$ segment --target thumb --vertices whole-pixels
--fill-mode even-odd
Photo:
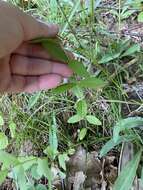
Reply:
[[[58,25],[54,24],[46,24],[40,21],[39,21],[32,17],[24,13],[22,13],[19,18],[23,29],[24,38],[23,40],[25,41],[33,39],[37,37],[55,37],[58,33],[59,30]]]

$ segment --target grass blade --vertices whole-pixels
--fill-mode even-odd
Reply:
[[[123,142],[127,142],[132,141],[136,138],[135,137],[131,135],[132,136],[128,136],[127,135],[123,136],[120,136],[118,140],[116,141],[118,142],[114,142],[114,140],[112,139],[107,142],[102,148],[100,152],[100,157],[101,157],[105,156],[108,152],[116,146]]]
[[[131,56],[129,55],[134,55],[134,53],[139,52],[140,52],[140,45],[139,44],[136,44],[132,45],[129,49],[128,48],[126,52],[125,50],[125,53],[120,57]]]
[[[33,107],[38,101],[40,97],[41,93],[42,92],[39,92],[31,96],[28,102],[28,109],[29,111],[32,107],[33,109]]]
[[[80,4],[81,0],[78,0],[75,5],[68,19],[68,22],[66,22],[62,30],[61,35],[63,35],[67,28],[72,19],[76,12]]]
[[[141,126],[143,125],[143,118],[139,117],[131,117],[129,118],[123,119],[118,122],[115,126],[113,132],[113,138],[114,142],[117,142],[119,138],[119,133],[124,130],[129,129],[130,129]]]
[[[100,61],[99,60],[99,64],[104,64],[109,62],[113,60],[118,58],[120,55],[120,53],[113,53],[115,54],[111,53],[109,54],[104,55]]]
[[[55,115],[53,115],[53,124],[50,126],[49,131],[49,141],[50,147],[52,151],[53,155],[52,154],[54,160],[55,158],[57,153],[58,145],[57,130],[57,125]]]
[[[118,178],[117,179],[113,188],[113,190],[130,190],[132,186],[133,181],[136,175],[136,173],[139,163],[141,155],[142,152],[140,150],[129,163],[125,166],[124,170],[122,170]]]

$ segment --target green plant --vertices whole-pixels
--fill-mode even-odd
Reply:
[[[141,157],[142,151],[138,151],[131,161],[126,165],[124,169],[119,176],[116,181],[113,189],[116,190],[125,190],[125,189],[129,190],[132,186],[134,179],[136,175],[137,170]]]
[[[139,44],[135,44],[118,33],[114,32],[117,23],[118,29],[127,22],[136,19],[136,14],[142,12],[141,1],[136,1],[128,0],[112,6],[102,7],[103,3],[101,0],[94,1],[90,0],[85,3],[85,1],[79,1],[65,0],[58,1],[54,0],[37,0],[31,1],[11,0],[14,4],[20,6],[21,8],[46,22],[55,22],[59,24],[61,29],[60,34],[57,39],[38,38],[28,43],[39,43],[55,57],[60,60],[68,63],[74,74],[68,81],[55,89],[47,92],[39,92],[31,95],[23,94],[9,96],[7,95],[0,98],[1,104],[0,104],[1,150],[0,160],[7,168],[0,171],[0,182],[2,183],[7,175],[12,178],[17,190],[24,188],[30,190],[43,190],[52,188],[53,172],[53,167],[58,169],[58,175],[61,180],[67,175],[66,162],[74,152],[76,147],[81,143],[89,151],[95,149],[95,143],[99,148],[104,141],[106,144],[101,151],[100,156],[104,156],[115,147],[119,153],[121,143],[128,142],[132,142],[136,148],[137,153],[128,165],[115,184],[114,190],[123,184],[122,188],[130,187],[137,170],[137,167],[141,158],[142,142],[142,138],[137,130],[138,124],[142,123],[142,118],[129,118],[120,121],[124,116],[123,105],[127,106],[126,111],[131,111],[129,106],[142,106],[142,99],[138,100],[130,100],[123,87],[123,83],[130,83],[130,77],[134,77],[136,81],[140,81],[142,74],[142,49]],[[18,156],[25,141],[31,141],[33,148],[37,152],[35,156]],[[101,13],[108,13],[112,14],[115,20],[115,26],[113,25],[113,33],[107,30],[108,23],[103,23]],[[74,52],[76,60],[69,58],[66,53],[67,49]],[[113,131],[113,137],[106,143],[106,141],[110,138],[113,124],[119,120]],[[130,179],[123,180],[131,168]],[[65,48],[66,50],[61,49],[61,43]],[[35,153],[30,152],[30,155],[35,155]],[[2,155],[6,158],[4,161]],[[6,152],[12,152],[11,154]]]
[[[103,147],[100,152],[100,155],[101,157],[106,155],[110,150],[121,143],[128,142],[136,142],[133,144],[136,144],[136,149],[140,149],[139,150],[132,160],[129,162],[121,172],[114,185],[113,189],[117,189],[115,190],[121,189],[123,190],[130,189],[132,186],[133,181],[136,175],[137,170],[141,159],[142,151],[142,146],[141,148],[142,141],[138,136],[136,133],[132,133],[131,130],[131,129],[136,128],[142,126],[143,122],[143,118],[137,117],[133,117],[131,118],[123,119],[118,122],[114,127],[113,134],[113,138],[106,143]],[[120,131],[121,132],[124,132],[125,134],[121,136],[119,136]],[[124,179],[126,180],[123,180]]]
[[[44,151],[45,155],[47,155],[47,156],[39,158],[35,156],[25,156],[27,157],[19,156],[15,156],[4,151],[1,149],[4,149],[8,144],[7,140],[4,140],[8,138],[2,133],[3,137],[3,139],[1,139],[0,156],[0,162],[2,163],[2,167],[0,173],[0,183],[4,183],[3,182],[7,176],[13,179],[15,183],[17,189],[24,190],[32,190],[30,189],[36,190],[41,188],[46,189],[47,189],[47,185],[45,186],[41,184],[36,185],[35,181],[39,180],[43,177],[47,178],[48,180],[48,190],[52,189],[52,182],[54,177],[51,169],[52,167],[52,163],[54,163],[54,161],[58,160],[59,165],[65,172],[66,168],[66,164],[65,164],[68,159],[68,153],[59,153],[58,150],[57,130],[57,126],[56,121],[54,115],[53,118],[53,123],[49,129],[49,145]],[[59,169],[59,175],[64,176],[64,172],[63,174]]]

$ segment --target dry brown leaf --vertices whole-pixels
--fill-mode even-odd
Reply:
[[[121,171],[125,166],[133,157],[134,153],[133,146],[134,145],[130,142],[126,143],[125,142],[122,146],[120,157],[119,162],[118,173],[122,172]]]
[[[83,190],[83,187],[86,177],[82,171],[79,172],[78,171],[75,175],[75,178],[73,186],[73,190]]]

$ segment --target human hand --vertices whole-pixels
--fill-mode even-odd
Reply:
[[[40,90],[44,90],[53,88],[59,85],[63,78],[71,76],[72,72],[67,65],[56,60],[47,53],[40,45],[28,43],[30,42],[28,41],[38,37],[56,37],[58,30],[57,25],[47,25],[38,21],[32,17],[24,13],[18,9],[4,2],[0,2],[0,92],[8,92],[12,93],[25,92],[32,92]]]

